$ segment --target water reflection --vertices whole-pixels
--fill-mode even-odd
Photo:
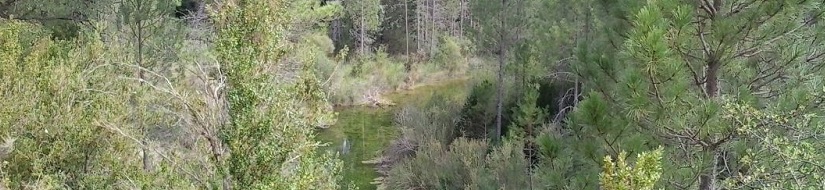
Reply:
[[[341,185],[345,187],[351,185],[358,188],[367,190],[376,189],[375,185],[371,184],[379,175],[375,170],[375,165],[362,163],[375,159],[390,142],[395,139],[400,131],[393,123],[396,110],[408,105],[421,105],[426,104],[433,94],[440,94],[457,99],[453,101],[463,102],[465,85],[464,81],[451,81],[434,86],[423,86],[411,91],[405,91],[388,94],[386,97],[399,105],[394,107],[380,108],[374,108],[363,106],[340,107],[335,111],[339,113],[336,123],[328,128],[319,129],[318,139],[330,145],[321,149],[333,153],[338,153],[343,165],[342,170],[343,179]]]
[[[348,154],[351,147],[351,142],[345,137],[342,143],[340,152],[342,156],[343,155]]]

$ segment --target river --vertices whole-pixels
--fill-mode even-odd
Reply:
[[[343,176],[345,183],[343,188],[347,188],[346,184],[352,183],[355,187],[364,190],[376,189],[376,185],[370,184],[378,175],[372,165],[362,163],[362,161],[369,160],[379,156],[381,150],[398,136],[400,129],[393,125],[394,113],[405,106],[416,106],[427,102],[433,95],[440,94],[450,98],[454,101],[463,101],[466,93],[466,80],[454,80],[431,85],[418,87],[411,90],[399,91],[385,95],[390,100],[397,105],[384,108],[376,108],[361,106],[347,107],[336,110],[339,114],[337,123],[329,128],[319,130],[318,139],[323,142],[330,143],[328,147],[323,147],[322,151],[338,151],[343,162]]]

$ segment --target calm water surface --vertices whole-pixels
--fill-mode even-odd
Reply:
[[[372,165],[362,163],[362,161],[370,160],[379,156],[381,150],[399,134],[399,129],[392,125],[395,111],[407,105],[420,105],[426,102],[435,94],[445,95],[459,101],[463,100],[466,89],[464,80],[454,80],[435,85],[419,87],[412,90],[396,92],[388,95],[388,99],[398,105],[386,108],[373,108],[360,106],[343,108],[338,110],[339,115],[337,123],[329,128],[320,130],[318,136],[319,140],[330,145],[321,149],[325,151],[338,151],[344,164],[343,169],[344,180],[363,190],[376,189],[375,185],[369,184],[378,176]]]

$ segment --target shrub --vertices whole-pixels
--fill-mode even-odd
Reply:
[[[468,65],[466,58],[464,57],[464,53],[456,38],[448,36],[443,36],[440,40],[441,42],[438,51],[434,56],[434,60],[437,65],[451,73],[454,73],[462,71],[466,69]]]
[[[463,138],[459,138],[449,145],[444,145],[431,139],[421,144],[414,157],[403,160],[390,171],[385,184],[387,189],[477,189],[481,190],[510,189],[528,189],[531,183],[527,171],[528,165],[521,150],[523,142],[515,140],[507,140],[502,146],[495,148],[488,145],[486,141]]]
[[[394,124],[402,128],[410,129],[412,133],[407,133],[406,138],[411,138],[413,141],[422,142],[426,139],[434,139],[446,145],[458,136],[455,132],[456,121],[453,119],[458,117],[458,106],[441,94],[436,94],[420,108],[412,106],[403,107],[396,115]]]
[[[216,159],[215,164],[222,168],[222,173],[231,178],[234,186],[250,189],[338,189],[339,174],[341,163],[334,155],[316,153],[320,143],[315,140],[312,117],[330,114],[328,109],[314,109],[325,103],[326,96],[320,88],[319,83],[310,69],[315,68],[312,61],[291,65],[300,68],[293,73],[280,67],[275,71],[269,71],[269,63],[280,61],[290,52],[296,51],[290,42],[281,40],[283,35],[288,32],[293,18],[285,15],[297,15],[302,5],[308,5],[309,1],[250,1],[240,4],[225,2],[212,16],[216,24],[217,36],[215,52],[228,81],[227,96],[229,122],[219,130],[220,139],[230,152],[223,160]],[[288,83],[280,81],[283,77],[275,77],[281,73],[297,75],[295,83]],[[284,14],[271,13],[283,10]],[[311,55],[316,52],[303,52]],[[245,39],[259,39],[251,41]]]
[[[598,178],[574,178],[570,176],[596,176],[591,174],[599,173],[597,165],[584,165],[590,160],[578,159],[568,155],[576,156],[575,150],[563,145],[570,144],[555,131],[550,130],[550,124],[536,124],[538,154],[534,155],[538,161],[534,163],[529,162],[525,153],[526,140],[510,133],[499,146],[489,144],[483,133],[476,138],[466,134],[461,138],[459,127],[468,127],[463,125],[469,125],[485,129],[484,124],[491,127],[495,108],[495,89],[493,83],[482,81],[471,90],[463,108],[437,96],[421,106],[417,107],[410,106],[402,108],[396,115],[395,125],[402,127],[402,135],[384,151],[384,160],[378,167],[380,172],[386,175],[382,189],[529,189],[530,186],[541,189],[592,189],[588,184],[595,184]],[[536,93],[535,88],[533,93],[522,102],[524,107],[530,105],[527,101],[535,103]],[[530,115],[535,116],[532,112],[525,112],[524,116]],[[535,164],[536,169],[531,169],[531,164]]]
[[[659,180],[661,176],[662,168],[660,161],[662,158],[663,147],[661,147],[651,152],[643,152],[637,155],[637,160],[635,166],[631,167],[626,161],[627,153],[623,151],[618,155],[618,159],[614,161],[608,156],[605,157],[603,163],[603,171],[600,175],[600,182],[604,190],[628,190],[632,189],[645,190],[653,190],[656,184]]]
[[[334,58],[329,57],[329,53],[330,55],[335,48],[331,45],[332,41],[327,37],[317,33],[312,35],[306,39],[306,43],[311,47],[308,48],[315,48],[311,50],[320,51],[320,52],[314,55],[312,59],[315,61],[314,68],[316,72],[317,78],[325,80],[321,82],[326,82],[330,80],[335,76],[336,72],[340,72],[341,66],[344,63],[340,60],[347,55],[348,49],[345,48],[340,51],[338,55]],[[301,54],[305,52],[295,52]]]
[[[121,70],[101,63],[96,59],[102,46],[97,38],[85,36],[74,43],[51,41],[48,34],[39,26],[17,21],[0,19],[0,95],[0,127],[0,137],[4,143],[0,157],[0,175],[10,189],[24,189],[27,185],[36,189],[67,188],[114,189],[127,178],[133,179],[136,186],[154,186],[153,181],[146,179],[155,177],[156,173],[142,172],[139,160],[133,153],[139,148],[124,134],[129,132],[126,105],[129,92],[118,89],[124,89],[129,85],[121,80],[113,80]]]

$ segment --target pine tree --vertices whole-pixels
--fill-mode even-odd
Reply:
[[[156,72],[160,66],[161,60],[157,59],[159,53],[166,50],[158,44],[165,44],[162,42],[172,42],[176,41],[174,33],[166,33],[168,23],[175,7],[180,5],[180,1],[165,1],[127,0],[120,4],[118,15],[118,28],[122,31],[128,31],[128,41],[131,45],[129,49],[135,50],[133,51],[134,64],[124,64],[134,71],[134,78],[137,82],[136,87],[131,91],[135,91],[130,100],[133,107],[133,116],[137,117],[134,125],[140,133],[141,138],[143,169],[147,171],[152,168],[151,157],[148,149],[149,127],[154,124],[149,122],[150,118],[159,116],[145,115],[151,112],[149,108],[153,103],[149,102],[141,97],[145,96],[144,92],[150,88],[144,83],[153,83],[151,79],[147,76],[146,72]],[[159,37],[165,37],[161,41]]]
[[[590,75],[591,92],[574,114],[572,128],[583,136],[581,140],[601,139],[599,145],[591,145],[586,154],[600,154],[617,155],[616,149],[637,152],[661,144],[666,145],[663,179],[670,188],[694,187],[704,190],[717,189],[722,186],[721,180],[743,181],[737,178],[751,179],[751,172],[743,172],[748,164],[758,165],[777,162],[770,151],[764,151],[765,146],[774,145],[781,150],[806,140],[792,140],[787,136],[779,136],[783,143],[772,142],[757,134],[815,134],[819,127],[792,127],[795,132],[789,132],[787,127],[764,125],[761,129],[749,128],[726,117],[723,105],[746,105],[761,113],[787,113],[785,117],[797,118],[807,114],[819,114],[815,110],[804,108],[819,105],[821,89],[812,88],[821,84],[821,28],[812,22],[822,16],[821,4],[813,1],[760,1],[756,0],[734,1],[649,1],[631,17],[632,27],[617,59],[594,62],[580,66],[587,79]],[[790,176],[789,171],[779,168],[764,168],[783,176]],[[735,112],[742,115],[735,118],[752,118],[747,112]],[[814,181],[815,176],[806,176],[796,180]],[[819,155],[809,149],[806,155]],[[756,159],[761,161],[748,163],[746,159]],[[744,151],[755,149],[764,150],[760,152]],[[791,161],[787,166],[800,166]]]
[[[380,0],[353,0],[349,1],[345,1],[344,4],[345,9],[353,27],[352,33],[357,40],[358,46],[358,54],[364,54],[369,52],[369,48],[375,39],[373,35],[380,30],[380,27],[384,17],[384,12]]]
[[[478,41],[474,42],[481,48],[482,52],[493,52],[497,55],[498,67],[497,75],[496,116],[495,125],[496,131],[494,134],[497,140],[502,136],[502,123],[504,87],[506,62],[509,62],[511,49],[523,39],[522,30],[520,30],[526,22],[522,15],[519,11],[523,12],[525,6],[530,5],[532,1],[491,0],[476,1],[471,5],[474,12],[481,13],[474,15],[481,25],[471,32]]]

